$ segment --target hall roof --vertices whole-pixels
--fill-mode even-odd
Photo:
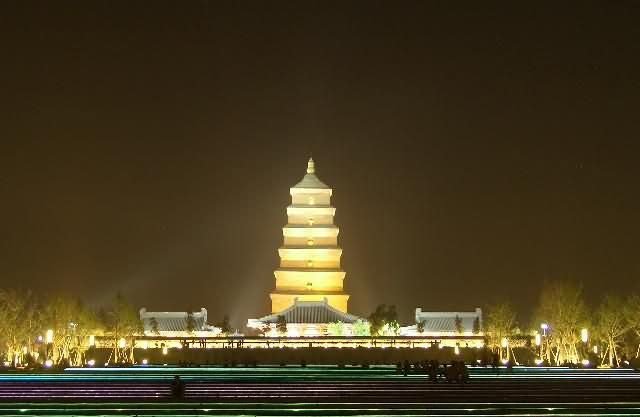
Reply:
[[[293,305],[280,313],[276,313],[263,317],[259,320],[264,323],[277,323],[279,316],[284,316],[287,323],[295,323],[316,324],[340,322],[347,323],[352,323],[359,319],[357,316],[343,312],[329,305],[326,299],[323,301],[305,301],[295,300]]]
[[[147,312],[146,309],[141,309],[140,314],[140,318],[142,321],[145,333],[154,331],[153,327],[153,319],[155,319],[157,326],[157,330],[160,332],[175,332],[188,331],[187,321],[188,313],[186,312]],[[207,330],[207,325],[206,321],[207,317],[205,308],[198,312],[191,313],[194,321],[194,327],[193,331],[200,331]]]
[[[476,307],[475,311],[451,312],[434,312],[424,311],[420,308],[417,308],[415,317],[416,323],[420,322],[424,322],[424,326],[425,332],[457,332],[455,323],[457,316],[460,320],[462,329],[468,332],[473,330],[475,320],[478,319],[481,325],[482,319],[482,310]]]

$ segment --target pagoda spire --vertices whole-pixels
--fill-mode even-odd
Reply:
[[[307,167],[307,171],[305,171],[309,174],[314,174],[315,172],[315,164],[312,157],[310,157],[308,161]]]

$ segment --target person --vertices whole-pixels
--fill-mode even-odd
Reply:
[[[184,382],[182,381],[180,377],[176,375],[173,380],[172,385],[171,383],[172,398],[175,399],[182,399],[184,398],[185,386]]]

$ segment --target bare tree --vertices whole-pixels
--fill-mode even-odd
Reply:
[[[487,314],[485,322],[485,331],[490,349],[500,353],[501,359],[503,354],[503,340],[510,340],[515,331],[517,321],[516,320],[517,316],[510,303],[499,303],[486,307]]]
[[[640,357],[640,295],[635,294],[630,296],[627,300],[625,304],[624,313],[626,322],[630,330],[632,330],[635,335],[637,346],[635,355],[636,359]]]
[[[40,331],[40,325],[38,304],[34,295],[29,291],[5,290],[0,290],[0,352],[5,356],[7,360],[15,365],[26,360],[25,356],[31,353],[34,347],[33,342],[36,333]]]
[[[586,305],[583,299],[582,286],[573,282],[563,281],[547,282],[543,287],[540,297],[536,318],[538,323],[546,323],[549,327],[546,333],[545,343],[547,344],[546,355],[549,361],[558,365],[567,362],[577,362],[579,358],[578,347],[581,339],[580,332],[582,328],[588,327],[588,315]]]
[[[79,299],[63,296],[53,296],[44,305],[42,316],[42,323],[45,328],[52,333],[52,339],[50,347],[50,359],[57,364],[65,362],[73,366],[83,365],[84,355],[88,347],[88,339],[90,335],[95,334],[101,331],[101,327],[94,312],[84,306]]]
[[[462,334],[464,330],[463,325],[462,319],[458,315],[455,316],[454,324],[456,331],[458,334]]]
[[[111,307],[106,313],[106,328],[108,333],[111,337],[113,349],[113,358],[116,363],[135,363],[134,353],[135,339],[137,335],[143,334],[143,326],[137,311],[133,307],[120,293],[118,293]]]
[[[473,321],[473,324],[472,333],[477,335],[478,334],[481,332],[481,328],[480,321],[479,317],[475,317]]]
[[[618,348],[625,334],[629,329],[625,315],[625,306],[622,299],[616,296],[606,295],[596,313],[596,335],[603,341],[606,346],[602,359],[603,365],[608,356],[609,366],[618,366],[620,361],[618,355]]]

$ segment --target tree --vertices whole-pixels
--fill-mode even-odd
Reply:
[[[488,342],[488,346],[495,352],[499,352],[502,356],[502,343],[503,339],[509,341],[515,330],[516,324],[516,315],[510,303],[497,303],[486,308],[487,313],[487,317],[485,321],[485,332]]]
[[[473,334],[478,335],[481,331],[480,321],[479,317],[475,317],[473,321],[473,326],[472,330]]]
[[[399,330],[399,324],[397,318],[397,313],[395,305],[387,306],[381,303],[369,317],[370,329],[371,335],[391,334],[396,335]]]
[[[287,331],[287,323],[286,319],[284,315],[279,315],[277,318],[276,326],[276,330],[282,335],[286,335]]]
[[[343,322],[338,321],[338,322],[329,323],[327,327],[329,337],[330,336],[342,336],[344,335],[345,327]]]
[[[85,307],[79,299],[66,296],[58,295],[48,299],[43,308],[42,317],[42,324],[47,331],[52,331],[52,341],[48,349],[49,357],[55,364],[66,363],[72,366],[79,366],[83,364],[85,353],[88,348],[88,338],[92,335],[101,332],[102,328],[94,311]]]
[[[625,306],[622,299],[616,296],[606,295],[596,313],[596,335],[607,345],[602,358],[603,364],[608,356],[609,366],[619,365],[618,348],[625,334],[629,329],[625,315]]]
[[[370,325],[367,321],[359,319],[352,324],[353,334],[356,336],[370,336]]]
[[[458,334],[462,334],[464,330],[462,320],[459,316],[458,314],[457,316],[456,314],[454,323],[456,331]]]
[[[579,358],[577,347],[581,340],[580,333],[582,328],[588,327],[588,318],[586,305],[583,299],[582,286],[573,282],[563,281],[545,283],[540,295],[539,305],[536,313],[537,323],[546,323],[549,327],[546,333],[546,359],[558,365],[568,362],[577,362]]]
[[[36,333],[41,330],[40,325],[38,303],[36,297],[29,291],[5,290],[0,290],[0,352],[5,356],[7,360],[15,365],[26,360],[24,353],[25,347],[28,355],[34,349],[33,342]]]
[[[231,329],[230,320],[228,315],[224,315],[223,318],[222,322],[221,322],[215,327],[219,327],[221,329],[221,333],[225,335],[228,335],[232,331]]]
[[[156,318],[155,317],[151,317],[149,321],[150,326],[152,334],[157,335],[159,335],[160,334],[158,322]]]
[[[426,322],[423,320],[422,320],[416,323],[416,329],[418,333],[424,333],[425,329]]]
[[[636,337],[637,347],[635,355],[636,358],[640,357],[640,295],[634,294],[629,297],[626,302],[624,310],[625,319],[630,330],[632,330]]]
[[[115,363],[135,363],[134,356],[135,337],[143,333],[143,326],[138,313],[129,302],[128,302],[119,292],[105,315],[105,322],[107,331],[110,336],[114,350],[113,356]]]
[[[186,330],[189,334],[193,334],[195,332],[197,325],[194,316],[192,312],[187,312],[186,321]]]

